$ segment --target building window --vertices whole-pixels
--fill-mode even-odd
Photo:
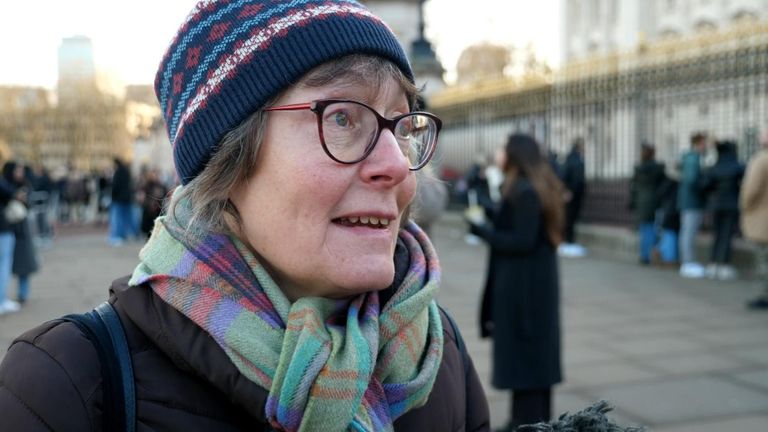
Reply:
[[[699,105],[698,110],[700,118],[701,117],[706,117],[709,113],[709,105],[705,102],[704,102]]]
[[[590,17],[591,25],[598,25],[599,23],[600,11],[600,1],[598,0],[592,0],[590,3]]]
[[[666,7],[667,11],[671,12],[675,10],[677,6],[676,1],[677,0],[667,0],[666,3]]]
[[[607,5],[608,10],[607,13],[609,22],[613,24],[617,23],[618,19],[618,9],[619,7],[618,0],[609,0],[608,4]]]
[[[755,12],[741,9],[743,10],[739,10],[731,16],[734,22],[749,22],[758,20],[757,14]]]
[[[745,97],[744,97],[740,100],[739,107],[740,111],[744,112],[748,112],[750,108],[750,102],[749,98]]]
[[[696,23],[694,27],[696,31],[703,32],[713,31],[716,30],[716,24],[710,21],[706,20],[701,20],[697,22]]]

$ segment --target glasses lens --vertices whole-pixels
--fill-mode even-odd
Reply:
[[[437,125],[431,117],[421,114],[412,114],[402,118],[396,125],[395,130],[395,136],[399,142],[404,155],[408,158],[411,168],[419,166],[425,163],[430,156],[437,137],[438,129]]]
[[[354,162],[363,157],[367,148],[375,135],[378,126],[378,122],[374,114],[369,109],[362,105],[349,102],[336,102],[325,107],[322,118],[322,133],[327,150],[338,160],[342,162]]]

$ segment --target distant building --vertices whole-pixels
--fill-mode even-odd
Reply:
[[[90,38],[83,36],[74,36],[62,39],[58,52],[58,86],[61,87],[72,83],[89,82],[95,82],[96,76],[96,70],[94,58],[92,42]]]
[[[562,38],[563,55],[566,61],[583,58],[592,55],[602,55],[614,52],[631,50],[641,44],[667,38],[675,38],[689,36],[695,33],[718,31],[728,27],[736,21],[749,20],[761,20],[768,16],[768,2],[761,0],[655,0],[630,1],[608,0],[560,0],[564,27]]]

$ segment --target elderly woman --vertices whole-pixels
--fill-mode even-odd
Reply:
[[[413,110],[416,90],[406,55],[389,28],[356,1],[304,1],[289,2],[203,1],[189,14],[161,62],[155,85],[172,143],[181,186],[174,193],[166,216],[160,218],[132,276],[113,283],[110,299],[125,329],[135,377],[136,425],[139,430],[421,431],[488,430],[488,407],[477,375],[450,321],[434,302],[441,276],[435,251],[422,231],[406,217],[416,190],[415,172],[430,160],[441,124],[435,116]],[[26,333],[12,345],[0,369],[2,430],[101,430],[109,428],[105,400],[109,395],[100,377],[100,362],[91,342],[72,323],[55,320]]]

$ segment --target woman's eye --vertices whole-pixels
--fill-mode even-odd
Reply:
[[[350,123],[349,115],[345,112],[336,112],[333,116],[333,120],[335,125],[341,127],[348,127]]]

